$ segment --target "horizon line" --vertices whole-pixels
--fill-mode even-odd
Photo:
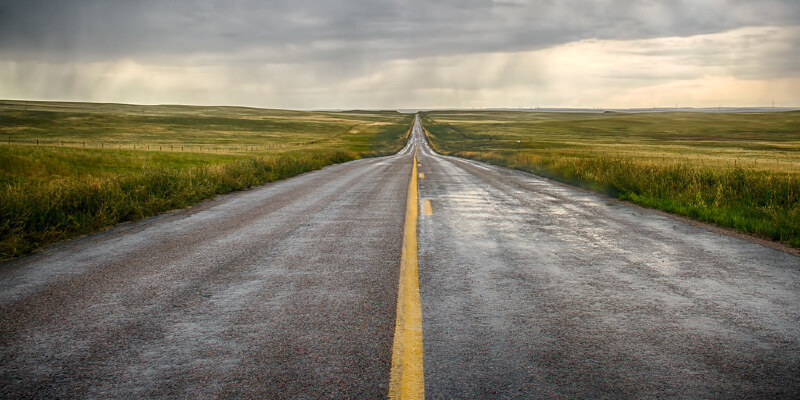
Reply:
[[[718,106],[712,107],[678,106],[619,107],[542,106],[522,107],[508,107],[496,106],[474,107],[407,107],[385,108],[357,107],[322,107],[300,108],[288,108],[227,104],[201,104],[179,103],[131,103],[112,101],[51,100],[19,99],[0,99],[0,103],[52,103],[75,104],[117,105],[124,106],[157,107],[181,106],[201,108],[205,107],[212,108],[217,107],[312,112],[380,111],[414,112],[437,111],[511,111],[540,112],[565,112],[569,111],[578,112],[642,112],[653,111],[658,112],[681,111],[714,112],[754,110],[761,111],[800,111],[800,105],[796,106],[753,105],[749,106]]]

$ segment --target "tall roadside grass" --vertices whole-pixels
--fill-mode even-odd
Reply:
[[[120,222],[136,220],[168,210],[187,206],[219,194],[242,189],[357,158],[391,154],[405,145],[414,116],[393,111],[310,112],[234,107],[148,106],[116,104],[0,101],[0,260],[21,256],[51,243],[100,230]]]
[[[292,176],[336,163],[352,160],[358,157],[358,153],[330,150],[292,152],[234,161],[222,164],[193,166],[185,168],[158,167],[146,168],[138,172],[107,177],[85,177],[51,180],[13,179],[5,183],[0,189],[0,257],[4,259],[24,255],[41,246],[102,229],[121,222],[138,220],[157,213],[194,204],[201,200],[217,195]]]
[[[607,194],[634,203],[782,242],[796,248],[800,248],[800,174],[789,170],[768,169],[756,158],[747,161],[733,160],[729,163],[707,162],[696,153],[690,157],[663,157],[658,147],[638,147],[639,155],[631,155],[624,151],[614,152],[615,146],[598,148],[596,143],[567,146],[537,143],[527,146],[514,140],[503,143],[492,141],[493,148],[475,152],[469,148],[481,146],[458,132],[458,128],[445,124],[437,124],[431,119],[423,120],[430,142],[438,152],[521,170]]]
[[[589,155],[570,157],[549,157],[530,153],[494,152],[489,153],[459,152],[454,155],[525,171],[600,192],[648,207],[658,209],[783,242],[793,247],[800,248],[800,176],[789,174],[776,174],[749,169],[739,166],[729,169],[704,168],[688,163],[663,164],[638,162],[631,159],[611,157],[598,157]]]

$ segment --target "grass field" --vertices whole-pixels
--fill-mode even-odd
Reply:
[[[656,208],[800,247],[800,112],[750,113],[569,113],[440,111],[424,113],[421,117],[432,145],[439,152],[523,170],[598,191],[648,207]]]
[[[136,220],[156,213],[187,206],[216,195],[295,175],[332,164],[363,157],[392,154],[405,144],[413,116],[390,112],[305,112],[228,107],[154,106],[106,104],[0,101],[0,260],[26,254],[44,245],[106,228],[118,222]]]

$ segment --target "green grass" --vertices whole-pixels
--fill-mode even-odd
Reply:
[[[289,177],[329,165],[362,157],[392,154],[405,144],[413,116],[390,112],[302,112],[229,107],[139,106],[111,104],[30,102],[2,101],[0,105],[0,219],[0,259],[18,257],[51,243],[104,229],[120,222],[136,220],[164,211],[188,206],[219,194]]]
[[[533,173],[601,192],[648,207],[659,209],[800,247],[800,112],[751,114],[665,113],[627,114],[621,113],[585,114],[520,112],[433,112],[422,114],[422,120],[432,145],[439,152],[488,162]]]

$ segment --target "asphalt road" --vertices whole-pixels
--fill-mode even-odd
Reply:
[[[425,391],[428,398],[695,398],[800,397],[800,258],[690,225],[652,211],[634,207],[523,173],[433,154],[416,126],[409,146],[396,156],[342,164],[208,202],[200,206],[112,229],[0,266],[0,398],[321,398],[381,398],[388,394],[404,217],[413,150],[418,147],[419,193],[418,258],[423,330]]]
[[[0,267],[0,398],[321,398],[381,398],[388,389],[404,216],[412,159],[410,147],[389,158],[358,160],[225,197],[188,211],[181,211],[86,238]]]
[[[419,150],[420,198],[430,202],[431,215],[422,214],[419,223],[419,274],[422,309],[426,397],[437,398],[800,398],[800,257],[689,225],[659,214],[520,172],[435,154],[423,143]]]

